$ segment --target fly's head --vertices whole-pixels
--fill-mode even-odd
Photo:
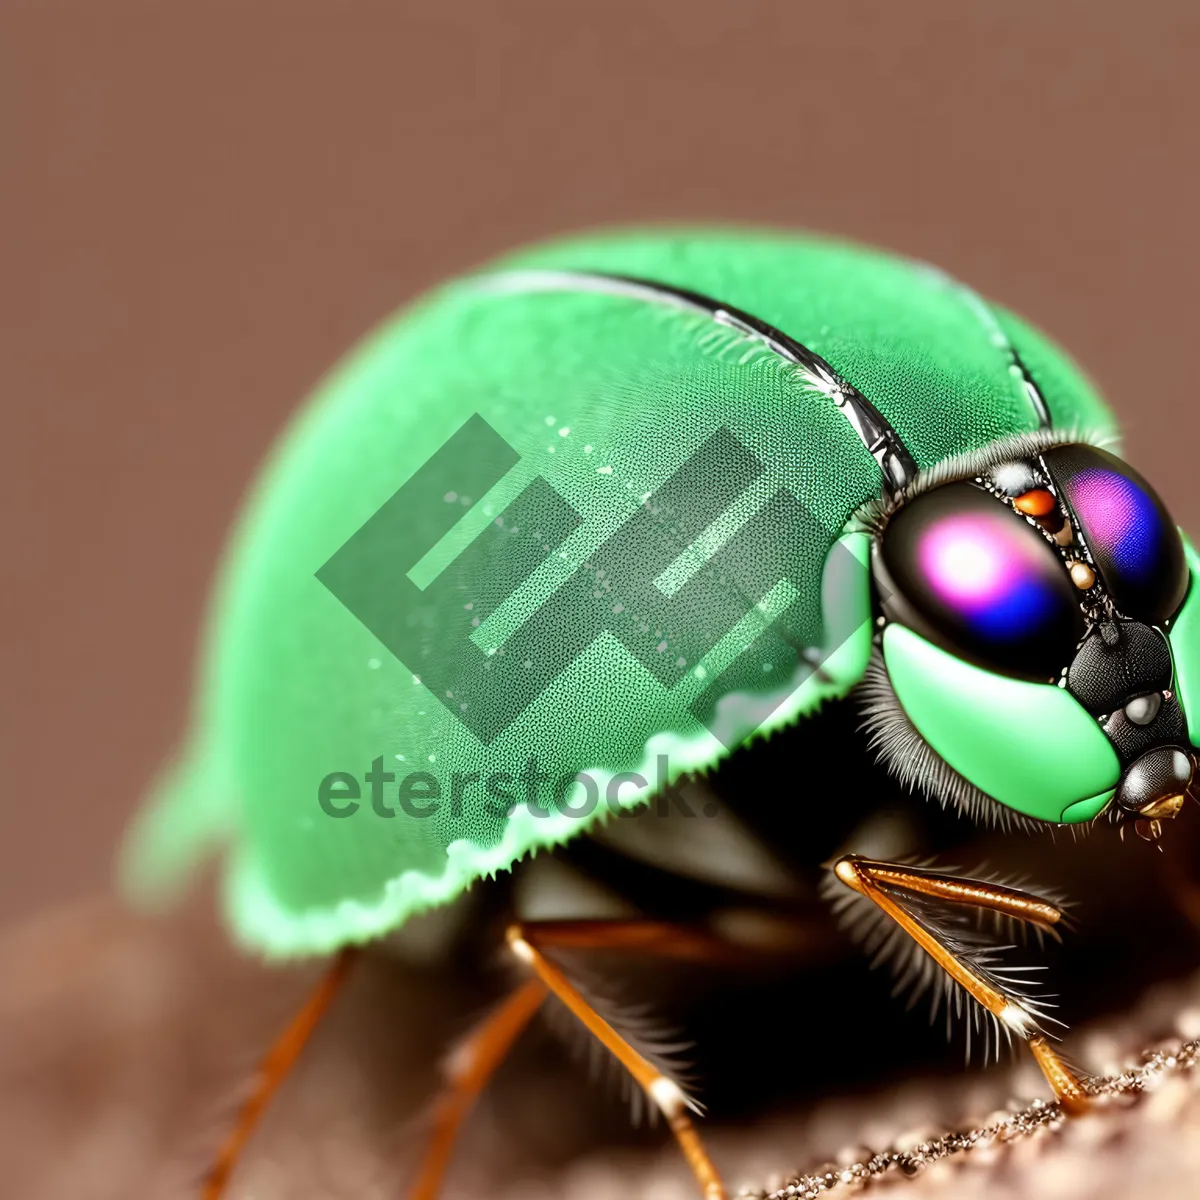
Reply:
[[[1193,784],[1200,719],[1200,600],[1192,579],[1197,561],[1150,484],[1119,457],[1094,445],[1042,436],[1013,439],[929,473],[873,520],[872,569],[878,617],[877,651],[864,690],[873,742],[903,781],[980,817],[1076,825],[1108,812],[1151,840],[1178,814]]]

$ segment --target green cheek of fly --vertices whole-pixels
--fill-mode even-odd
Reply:
[[[1052,685],[1007,678],[962,661],[902,625],[892,624],[884,631],[883,646],[885,664],[897,698],[914,726],[935,752],[958,773],[1004,806],[1034,819],[1056,823],[1077,823],[1091,819],[1109,803],[1120,775],[1119,759],[1100,726],[1065,690]]]
[[[1183,539],[1185,555],[1191,574],[1191,585],[1184,603],[1171,626],[1168,636],[1172,656],[1178,700],[1183,711],[1192,744],[1200,747],[1200,588],[1196,585],[1200,574],[1200,557],[1186,537]]]

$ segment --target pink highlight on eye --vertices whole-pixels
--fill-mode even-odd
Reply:
[[[941,597],[948,602],[972,606],[990,601],[1003,586],[1006,572],[1003,551],[989,529],[974,516],[966,515],[943,520],[933,527],[922,540],[919,554],[922,570]]]
[[[950,514],[931,524],[920,537],[917,553],[920,570],[938,599],[983,633],[1004,638],[1037,627],[1047,617],[1053,602],[1052,585],[1046,574],[1059,568],[1036,541],[1029,538],[1028,529],[999,507],[995,515],[975,513]]]

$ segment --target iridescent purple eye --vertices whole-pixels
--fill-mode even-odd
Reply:
[[[1112,454],[1088,445],[1069,445],[1048,450],[1042,457],[1060,494],[1075,517],[1108,592],[1121,614],[1150,624],[1164,621],[1178,609],[1187,591],[1189,576],[1178,531],[1157,494],[1142,476]]]
[[[917,497],[893,517],[883,534],[878,575],[885,613],[970,660],[1002,673],[1037,679],[1051,679],[1068,663],[1084,629],[1079,599],[1060,558],[1040,532],[1005,505],[969,482],[949,484]]]

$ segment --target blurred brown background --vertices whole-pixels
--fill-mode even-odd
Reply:
[[[1195,488],[1197,205],[1196,75],[1200,12],[1193,3],[811,4],[700,3],[437,4],[304,2],[134,3],[124,0],[8,2],[0,13],[4,410],[3,799],[0,803],[0,920],[108,886],[112,849],[140,791],[182,724],[195,636],[210,575],[241,492],[283,418],[339,354],[379,318],[432,282],[522,240],[593,223],[678,217],[753,220],[837,231],[935,261],[1055,332],[1096,374],[1127,426],[1129,456],[1156,480],[1183,523],[1200,531],[1200,492]]]
[[[301,992],[304,980],[236,963],[203,915],[149,929],[90,904],[16,928],[18,918],[109,888],[112,849],[146,782],[182,727],[197,630],[211,573],[243,489],[288,412],[355,338],[421,289],[518,242],[589,224],[671,218],[748,220],[836,231],[934,261],[1056,333],[1096,375],[1125,423],[1129,458],[1154,478],[1183,524],[1200,534],[1200,494],[1194,479],[1197,236],[1197,5],[1041,2],[777,3],[418,3],[335,0],[0,0],[0,323],[4,450],[0,854],[0,1118],[7,1182],[21,1198],[151,1195],[148,1164],[194,1143],[199,1165],[216,1136],[199,1109],[235,1079]],[[426,1096],[434,1081],[427,1054],[456,1027],[435,980],[397,993],[368,977],[337,1012],[259,1137],[249,1179],[256,1196],[394,1196],[396,1103],[379,1098],[391,1087]],[[1140,1124],[1074,1125],[1049,1158],[1014,1158],[987,1195],[1044,1197],[1192,1195],[1200,1100],[1142,1105]],[[858,1137],[884,1144],[906,1125],[989,1111],[1010,1085],[964,1075],[939,1093],[920,1084],[864,1108],[828,1099],[815,1119],[761,1129],[752,1141],[715,1132],[714,1153],[739,1178],[758,1178]],[[653,1171],[605,1152],[539,1196],[690,1196],[671,1151]],[[459,1195],[506,1194],[489,1172],[526,1171],[538,1139],[512,1146],[480,1119]],[[501,1108],[582,1119],[578,1083],[511,1077]],[[1081,1036],[1080,1057],[1101,1066],[1106,1054]],[[1173,1021],[1133,1018],[1147,1039]],[[1128,1049],[1144,1039],[1122,1026],[1111,1045]]]

